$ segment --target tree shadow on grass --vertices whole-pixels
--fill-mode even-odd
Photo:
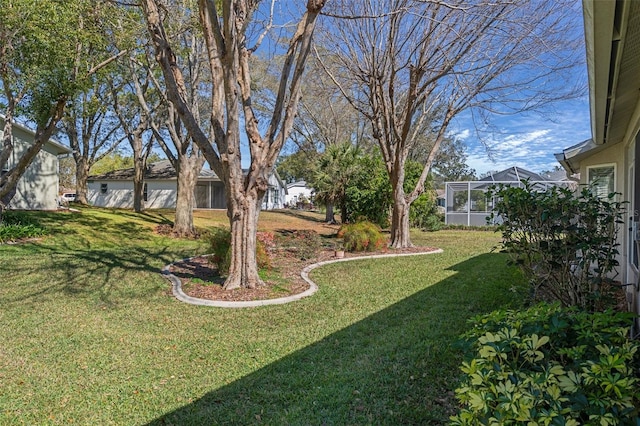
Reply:
[[[63,246],[54,247],[38,246],[38,256],[47,258],[36,262],[16,261],[13,265],[0,265],[0,275],[6,278],[32,276],[32,285],[22,285],[18,293],[0,298],[0,303],[16,303],[37,298],[49,294],[60,293],[72,296],[96,296],[104,306],[115,306],[122,297],[137,298],[145,298],[157,293],[157,288],[150,286],[136,285],[136,280],[140,279],[140,273],[160,277],[161,267],[176,259],[177,254],[166,247],[153,249],[139,247],[134,250],[109,250],[103,249],[81,250]]]
[[[498,254],[484,254],[455,265],[456,274],[393,305],[318,341],[226,386],[211,391],[196,401],[152,421],[149,425],[182,425],[223,424],[244,425],[253,424],[358,425],[362,424],[393,425],[445,424],[456,409],[454,391],[461,354],[451,347],[466,327],[467,318],[513,304],[517,298],[510,290],[516,276],[504,263],[504,257]],[[206,371],[188,373],[207,375]]]

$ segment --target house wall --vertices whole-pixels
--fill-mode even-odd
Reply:
[[[114,208],[133,208],[134,189],[132,181],[96,180],[92,180],[88,182],[88,195],[87,197],[89,204],[101,207]],[[145,208],[153,209],[164,208],[175,208],[177,188],[175,180],[151,180],[146,181],[147,187],[147,200],[144,204]],[[104,183],[108,186],[106,192],[102,192],[101,188]]]
[[[284,208],[285,199],[286,193],[286,189],[283,185],[281,180],[276,177],[274,173],[269,176],[269,188],[263,199],[262,210],[267,210],[280,209]]]
[[[587,172],[589,167],[607,164],[615,164],[615,184],[616,192],[620,192],[622,201],[629,202],[624,219],[625,223],[619,227],[618,232],[619,253],[618,260],[620,265],[616,279],[624,283],[637,283],[639,279],[638,268],[633,264],[634,251],[637,250],[636,243],[637,236],[633,233],[640,227],[637,222],[640,218],[636,212],[640,209],[640,205],[633,205],[634,191],[640,183],[640,158],[636,158],[636,136],[640,131],[640,103],[627,129],[625,138],[622,142],[605,149],[580,161],[581,183],[586,184],[588,177]],[[629,299],[640,300],[640,294],[637,286],[625,286]],[[636,314],[640,314],[640,303],[636,303]]]
[[[91,205],[110,208],[133,208],[133,196],[134,190],[132,181],[101,180],[89,180],[87,200]],[[144,205],[147,209],[175,208],[177,196],[177,180],[162,180],[150,179],[145,182],[147,186],[147,200]],[[224,197],[224,188],[221,182],[204,180],[198,182],[195,191],[197,208],[207,208],[221,209],[226,208],[226,201]],[[270,182],[269,191],[263,201],[262,209],[267,210],[284,208],[285,188],[280,185],[278,179],[274,177]],[[101,189],[102,184],[107,184],[107,190],[103,193]]]
[[[312,191],[310,188],[303,186],[294,186],[287,189],[288,193],[286,196],[285,201],[287,204],[291,205],[296,203],[301,195],[304,195],[308,201],[312,195]]]
[[[16,188],[16,193],[9,205],[9,209],[46,210],[55,210],[58,206],[59,179],[58,174],[58,158],[52,151],[51,147],[47,143],[34,159],[18,182]],[[8,165],[11,169],[19,160],[31,145],[33,136],[22,130],[14,127],[13,131],[14,141],[14,148]]]

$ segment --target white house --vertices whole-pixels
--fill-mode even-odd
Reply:
[[[596,183],[605,192],[618,192],[622,194],[621,198],[629,203],[624,225],[619,227],[620,259],[619,276],[623,283],[637,283],[626,287],[628,296],[634,310],[639,314],[638,271],[639,262],[638,243],[640,239],[640,133],[640,1],[632,0],[603,1],[599,0],[583,0],[583,7],[589,86],[592,138],[566,149],[555,156],[569,174],[580,173],[580,183]]]
[[[301,181],[294,182],[287,185],[287,193],[286,197],[285,202],[288,206],[295,206],[303,197],[306,201],[310,201],[314,193],[313,189],[308,187],[305,181],[301,179]]]
[[[93,205],[101,207],[118,208],[133,208],[133,184],[134,168],[111,171],[101,175],[90,176],[88,182],[88,202]],[[175,208],[177,195],[177,173],[168,159],[147,165],[144,175],[144,185],[143,198],[146,208]],[[196,208],[205,209],[226,209],[226,201],[223,184],[212,170],[203,169],[199,175],[195,190],[196,202]],[[279,209],[284,207],[286,187],[275,171],[269,178],[269,188],[264,198],[262,206],[263,210]]]
[[[71,154],[71,149],[50,138],[36,156],[17,183],[16,192],[8,206],[9,209],[37,210],[54,210],[58,208],[59,179],[59,163],[58,159],[59,155]],[[35,132],[20,124],[14,123],[12,128],[14,148],[8,162],[7,169],[0,172],[4,173],[14,167],[27,149],[33,144]],[[5,123],[4,117],[0,115],[0,137]]]

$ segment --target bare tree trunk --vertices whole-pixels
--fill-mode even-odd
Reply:
[[[347,207],[344,199],[343,197],[343,201],[340,207],[341,221],[342,224],[348,223],[349,221]]]
[[[413,245],[410,238],[410,226],[409,217],[410,205],[407,201],[402,186],[399,189],[394,186],[393,195],[394,204],[392,212],[391,231],[391,236],[390,247],[395,248],[403,248],[412,247]]]
[[[247,194],[235,187],[233,193],[227,197],[231,203],[227,211],[230,221],[232,242],[229,275],[224,285],[224,289],[229,290],[242,287],[249,288],[255,288],[263,283],[258,274],[256,254],[257,240],[256,233],[260,207],[265,192],[251,191]]]
[[[86,158],[81,155],[76,155],[76,201],[84,205],[88,204],[87,194],[88,196],[88,187],[87,182],[89,174],[89,166]]]
[[[193,210],[196,206],[195,195],[195,188],[199,174],[202,168],[204,161],[203,157],[190,157],[183,155],[178,157],[176,170],[177,172],[177,199],[174,224],[173,229],[174,234],[187,237],[195,234],[195,229],[193,221]]]
[[[336,223],[334,212],[334,207],[333,203],[326,203],[325,222],[332,224]]]
[[[144,210],[143,190],[144,186],[144,172],[146,165],[146,157],[142,152],[142,143],[140,138],[133,138],[137,140],[133,150],[134,156],[134,182],[133,180],[134,190],[133,207],[135,212],[140,213]]]

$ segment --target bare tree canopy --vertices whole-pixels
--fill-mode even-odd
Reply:
[[[308,0],[307,7],[292,36],[285,54],[272,114],[263,127],[260,123],[252,101],[251,56],[256,46],[251,43],[260,40],[247,37],[252,29],[252,19],[261,2],[254,0],[199,0],[197,6],[199,21],[205,42],[211,78],[210,93],[210,115],[207,126],[202,126],[189,104],[183,71],[179,65],[178,57],[181,53],[167,36],[164,22],[171,19],[171,9],[185,5],[157,0],[141,0],[152,43],[155,47],[156,59],[162,69],[168,96],[193,140],[197,144],[210,165],[225,185],[228,215],[232,233],[230,269],[224,288],[253,287],[261,284],[257,269],[256,254],[256,234],[259,209],[268,185],[268,177],[292,128],[302,87],[305,83],[303,75],[317,18],[326,0]],[[249,147],[250,165],[246,175],[242,169],[240,128],[244,130]]]
[[[411,247],[409,235],[409,206],[424,190],[424,184],[432,164],[454,118],[464,111],[471,111],[485,119],[493,114],[506,114],[538,109],[553,102],[574,97],[582,93],[574,81],[574,75],[581,63],[581,37],[574,29],[579,13],[577,2],[566,0],[539,0],[533,1],[487,0],[369,0],[353,2],[344,0],[332,3],[327,13],[334,18],[317,37],[319,45],[332,46],[331,61],[327,61],[325,68],[350,104],[371,123],[373,136],[381,148],[393,189],[394,204],[391,234],[393,247]],[[414,144],[425,137],[431,142],[421,175],[412,191],[405,193],[403,186],[406,161]]]

